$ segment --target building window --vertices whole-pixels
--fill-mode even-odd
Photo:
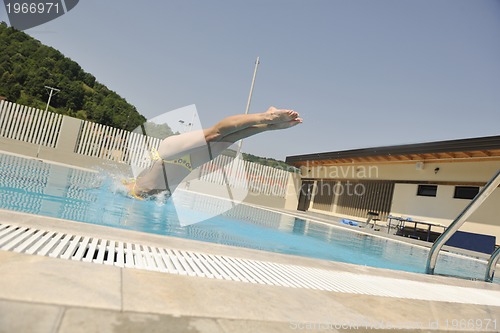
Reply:
[[[455,189],[454,194],[454,198],[463,199],[473,199],[479,192],[479,187],[467,186],[456,186]]]
[[[417,196],[421,196],[436,197],[437,191],[437,185],[418,185]]]

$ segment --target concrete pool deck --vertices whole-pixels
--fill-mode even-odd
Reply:
[[[500,306],[447,301],[435,301],[309,289],[275,286],[170,274],[130,268],[123,268],[0,250],[0,332],[166,332],[343,332],[360,331],[395,332],[394,326],[412,332],[445,331],[500,332]],[[500,285],[482,282],[388,270],[293,256],[142,233],[7,211],[0,211],[0,222],[98,237],[198,252],[314,268],[382,279],[387,278],[442,286],[460,294],[463,290],[500,293]]]

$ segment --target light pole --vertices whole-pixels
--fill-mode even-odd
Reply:
[[[49,106],[52,96],[56,94],[61,90],[53,87],[45,86],[46,89],[50,89],[49,97],[47,103],[45,110],[45,114],[48,110]],[[39,156],[42,144],[42,140],[40,139],[39,147],[38,148],[36,157],[38,158],[38,156]],[[56,93],[54,94],[54,90]]]
[[[191,122],[187,123],[183,120],[181,120],[177,121],[183,125],[184,125],[186,133],[187,131],[191,131],[194,124],[195,117],[196,115],[196,111],[194,111],[192,117]]]
[[[183,120],[179,120],[179,124],[180,122],[184,127],[184,131],[183,133],[187,132],[188,127],[190,129],[192,125],[192,123],[187,123]]]
[[[259,57],[257,57],[255,64],[255,66],[252,81],[250,90],[246,107],[245,114],[248,114],[250,107],[253,91],[254,86],[257,72],[258,66],[260,62],[259,59]],[[238,145],[236,155],[237,157],[240,153],[243,140],[238,141]]]
[[[48,109],[51,99],[53,95],[53,92],[56,91],[56,95],[59,91],[60,93],[60,89],[55,88],[47,86],[45,86],[46,89],[50,89],[49,97],[47,103],[45,111],[46,113],[48,110]]]

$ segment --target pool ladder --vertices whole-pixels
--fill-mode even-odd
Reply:
[[[437,261],[438,254],[442,247],[455,233],[465,222],[467,218],[483,204],[483,203],[489,196],[500,184],[500,170],[498,170],[491,180],[486,185],[465,208],[443,233],[438,238],[434,243],[430,251],[427,262],[426,269],[426,274],[434,274],[434,272]],[[488,262],[485,277],[485,281],[492,282],[496,266],[500,258],[500,248],[498,246],[491,256]]]

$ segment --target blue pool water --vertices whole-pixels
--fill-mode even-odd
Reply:
[[[242,247],[376,267],[423,273],[428,253],[427,249],[364,234],[351,230],[323,224],[245,205],[240,205],[220,215],[214,214],[220,205],[220,199],[186,193],[186,204],[190,205],[189,212],[193,214],[206,213],[216,216],[196,224],[182,227],[177,218],[177,209],[184,209],[164,198],[141,201],[128,197],[123,191],[118,180],[103,172],[95,173],[0,153],[0,208],[100,225]],[[436,273],[482,279],[486,268],[485,262],[442,253],[439,258]]]

